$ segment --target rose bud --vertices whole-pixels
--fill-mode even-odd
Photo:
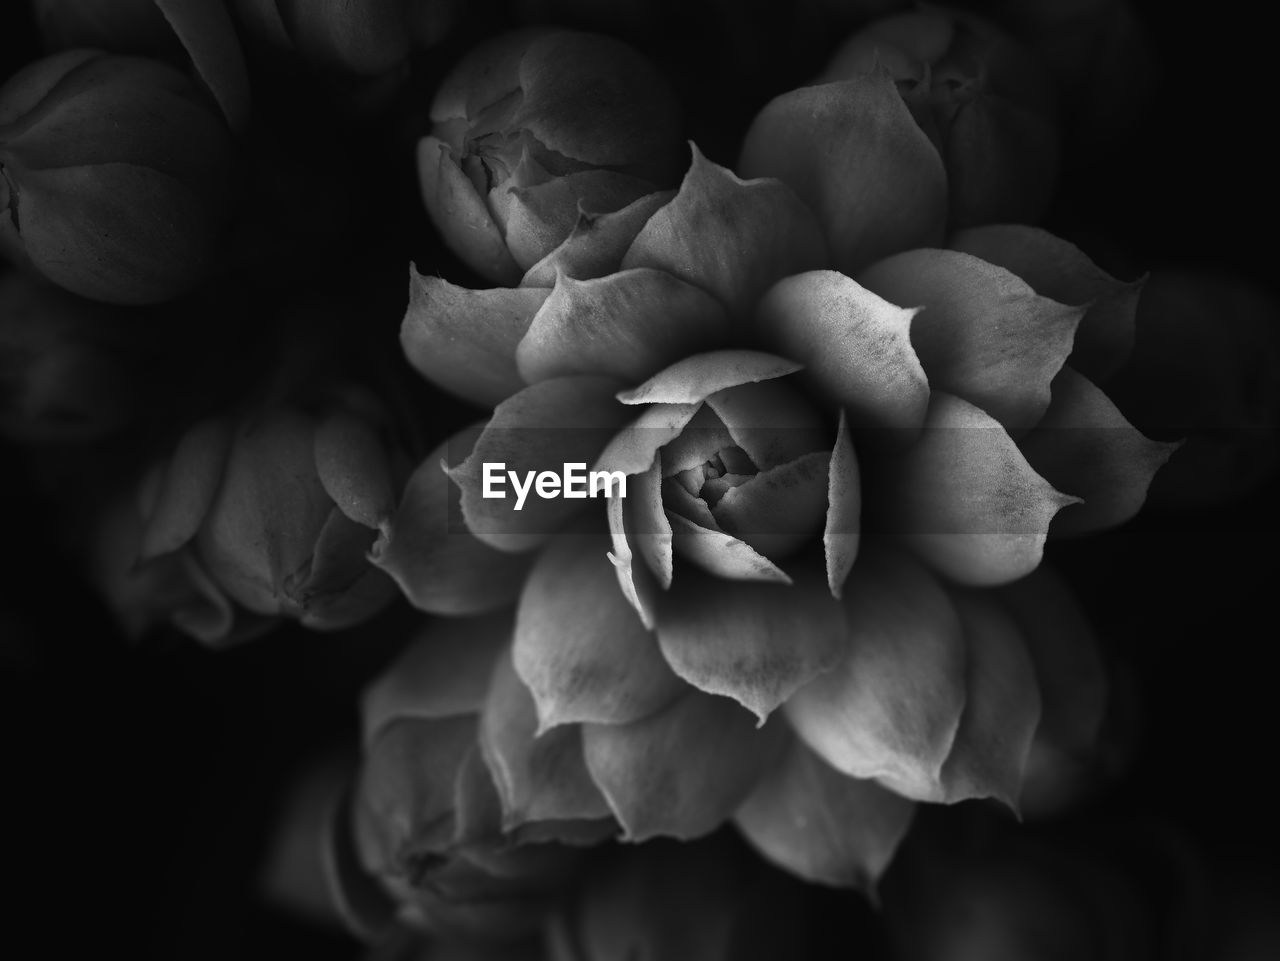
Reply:
[[[1009,38],[976,17],[928,9],[880,20],[851,37],[814,84],[778,96],[756,116],[742,148],[740,169],[747,176],[776,176],[791,184],[824,220],[838,268],[847,272],[864,266],[868,259],[914,245],[940,242],[945,219],[952,228],[994,222],[1037,220],[1048,205],[1056,179],[1058,136],[1050,86],[1029,54]],[[859,228],[859,208],[870,204],[867,194],[879,195],[882,206],[899,212],[888,236],[872,240],[870,249],[850,249],[844,232]],[[878,92],[885,83],[894,83],[919,132],[901,131],[895,117],[901,107],[884,103]],[[878,129],[893,136],[871,151],[864,140]]]
[[[349,397],[312,412],[293,407],[270,407],[239,418],[216,417],[197,424],[185,433],[170,456],[151,470],[140,486],[134,524],[131,580],[108,596],[127,625],[142,630],[156,621],[177,618],[177,626],[205,643],[226,643],[270,618],[289,617],[317,630],[346,628],[374,616],[396,597],[395,583],[367,561],[369,550],[394,511],[397,487],[388,427],[379,406],[363,398]],[[163,575],[173,585],[160,594],[137,587]],[[186,598],[180,606],[167,603],[169,597]],[[204,602],[193,610],[192,597]],[[114,536],[128,537],[124,526]]]
[[[233,144],[230,130],[189,79],[170,66],[143,59],[74,50],[38,61],[12,77],[0,93],[0,250],[76,294],[113,304],[147,304],[173,298],[193,288],[213,270],[231,206]]]
[[[438,92],[431,109],[432,133],[418,143],[418,164],[422,194],[429,215],[450,249],[485,279],[511,284],[570,234],[582,216],[613,212],[669,184],[677,175],[686,149],[680,137],[679,111],[665,83],[652,66],[631,48],[607,37],[564,31],[525,31],[501,36],[474,50],[453,69]]]
[[[513,724],[525,703],[509,663],[510,613],[437,623],[426,629],[367,694],[364,705],[364,759],[354,798],[354,832],[361,863],[397,901],[401,921],[415,927],[449,933],[469,932],[496,938],[519,937],[538,925],[556,892],[575,870],[583,852],[555,841],[592,844],[617,831],[603,804],[594,809],[583,789],[585,775],[562,750],[561,737],[535,738],[531,702],[522,727]],[[505,813],[515,778],[532,771],[540,786],[518,795],[524,821]]]
[[[94,48],[117,54],[132,54],[166,60],[185,69],[189,64],[199,82],[207,87],[234,130],[242,131],[249,119],[249,81],[239,41],[224,0],[34,0],[34,14],[49,49]]]
[[[119,428],[132,412],[136,394],[120,355],[132,349],[126,337],[110,323],[112,308],[78,298],[26,274],[11,271],[0,277],[0,434],[23,441],[63,441],[97,437]]]
[[[394,68],[407,57],[411,45],[406,0],[242,0],[234,0],[238,17],[250,33],[279,48],[296,50],[305,61],[321,67],[365,75],[382,74]]]

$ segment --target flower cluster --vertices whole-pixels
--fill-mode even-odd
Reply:
[[[1055,886],[1036,892],[1019,843],[986,875],[918,824],[961,802],[978,817],[1055,817],[1103,788],[1132,742],[1122,668],[1052,555],[1136,520],[1148,498],[1168,506],[1254,490],[1278,459],[1248,434],[1273,418],[1266,297],[1169,271],[1127,282],[1040,223],[1088,132],[1086,84],[1067,69],[1063,48],[1130,23],[1108,2],[979,14],[885,3],[800,3],[777,41],[806,47],[786,71],[761,61],[746,115],[708,108],[769,43],[757,24],[720,1],[688,15],[719,23],[730,49],[706,52],[705,89],[695,91],[645,3],[520,2],[512,14],[535,22],[496,34],[453,0],[35,0],[31,27],[49,51],[0,85],[0,434],[32,452],[23,463],[122,634],[230,646],[279,628],[331,632],[352,651],[343,704],[363,690],[353,743],[300,788],[285,812],[267,886],[303,912],[332,913],[391,957],[669,958],[794,956],[805,925],[761,926],[813,884],[899,898],[885,929],[912,958],[991,949],[981,929],[915,937],[954,895],[975,912],[1059,903]],[[609,479],[604,497],[542,484],[575,470]],[[686,894],[705,908],[694,922],[675,906]],[[494,492],[494,475],[518,481],[519,497]]]

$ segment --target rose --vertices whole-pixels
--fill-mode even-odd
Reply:
[[[70,291],[92,299],[121,304],[147,304],[173,298],[191,289],[213,270],[230,207],[234,152],[230,131],[187,78],[167,65],[142,59],[73,51],[40,60],[16,74],[0,92],[0,250]]]
[[[976,590],[1024,578],[1038,567],[1051,520],[1061,532],[1107,528],[1132,516],[1171,446],[1142,438],[1096,386],[1122,364],[1130,345],[1136,288],[1108,278],[1072,246],[1033,228],[991,227],[959,233],[949,249],[910,249],[876,258],[868,250],[930,230],[947,198],[904,181],[913,170],[930,184],[938,162],[914,162],[932,150],[885,78],[864,79],[861,142],[908,153],[887,196],[863,189],[842,210],[845,257],[858,265],[855,278],[824,269],[824,235],[811,211],[779,180],[742,181],[696,154],[678,195],[645,197],[621,211],[583,220],[563,244],[527,272],[522,288],[467,291],[435,278],[415,278],[402,336],[409,359],[432,380],[497,408],[467,457],[449,471],[460,491],[461,520],[475,541],[516,554],[542,548],[520,593],[512,659],[536,706],[539,730],[576,755],[629,838],[699,836],[731,816],[768,856],[808,879],[870,886],[888,862],[916,801],[995,796],[1015,805],[1042,718],[1086,702],[1051,692],[1076,682],[1051,653],[1079,641],[1015,619],[1000,595]],[[499,462],[520,473],[588,461],[630,475],[628,499],[608,501],[612,566],[600,562],[605,549],[557,532],[579,505],[566,500],[513,503],[482,497],[482,465]],[[393,519],[388,540],[418,536],[420,502]],[[503,768],[526,772],[525,749],[512,747]],[[413,492],[439,469],[429,463],[409,483]],[[885,157],[870,156],[861,169],[889,169]],[[903,205],[923,216],[897,219]]]
[[[34,0],[34,15],[50,50],[90,47],[113,53],[141,55],[167,60],[182,68],[190,65],[199,81],[209,89],[233,129],[242,133],[249,122],[250,94],[247,70],[232,20],[223,0]]]
[[[292,405],[270,405],[243,415],[213,417],[187,429],[170,455],[156,463],[137,487],[134,504],[119,504],[105,517],[99,535],[98,579],[126,629],[135,634],[166,620],[206,644],[226,643],[258,632],[279,617],[298,619],[306,627],[324,630],[344,628],[372,617],[395,598],[394,584],[367,562],[367,552],[389,519],[396,503],[398,458],[387,416],[377,402],[353,390],[313,411]]]
[[[429,215],[450,249],[479,274],[490,280],[511,284],[570,233],[582,212],[596,214],[616,210],[668,183],[678,172],[683,147],[678,134],[679,111],[659,74],[631,48],[606,37],[563,31],[527,31],[501,36],[472,51],[453,69],[437,93],[431,109],[432,132],[419,143],[418,164],[423,198]]]

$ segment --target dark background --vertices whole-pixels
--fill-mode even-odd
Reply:
[[[0,863],[8,877],[0,943],[36,939],[49,957],[119,947],[140,958],[354,958],[355,942],[290,919],[260,904],[259,867],[284,788],[306,758],[354,732],[356,692],[389,655],[407,614],[397,610],[361,630],[322,636],[287,627],[266,639],[220,654],[168,635],[130,646],[116,631],[53,533],[58,521],[23,467],[25,452],[6,445],[0,482],[4,561],[0,664],[0,799]],[[1196,878],[1229,900],[1228,874],[1251,873],[1274,880],[1280,848],[1271,783],[1278,735],[1274,641],[1277,485],[1241,499],[1178,516],[1158,513],[1118,533],[1050,551],[1075,582],[1107,643],[1131,669],[1143,720],[1134,765],[1110,795],[1055,830],[1074,837],[1139,823],[1164,825],[1186,845]],[[1178,14],[1166,3],[1137,5],[1161,70],[1151,102],[1127,127],[1072,154],[1059,197],[1045,223],[1119,271],[1185,265],[1227,268],[1275,293],[1277,201],[1272,31],[1237,4],[1203,4]],[[400,198],[400,222],[373,248],[388,256],[388,274],[400,279],[408,252],[432,251],[424,219]],[[784,51],[761,74],[803,82],[823,57]],[[29,25],[11,3],[0,31],[13,50],[37,50]],[[706,35],[680,33],[679,19],[671,21],[667,57],[696,58]],[[821,930],[834,940],[845,903],[826,893],[815,895]],[[747,119],[763,101],[759,76],[722,109]],[[461,42],[417,63],[418,85],[427,89]],[[400,168],[386,190],[403,190],[411,175]],[[452,408],[438,407],[442,421],[457,417]]]

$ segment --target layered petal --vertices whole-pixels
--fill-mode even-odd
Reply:
[[[971,798],[994,797],[1016,811],[1032,742],[1041,717],[1041,701],[1035,670],[1016,623],[990,599],[976,593],[958,592],[952,596],[963,627],[966,649],[966,703],[952,750],[943,768],[939,792],[931,800],[950,803]]]
[[[1053,381],[1053,400],[1043,419],[1021,444],[1022,451],[1033,468],[1061,490],[1084,500],[1063,510],[1053,523],[1054,534],[1088,533],[1124,523],[1140,511],[1154,476],[1181,444],[1151,440],[1132,426],[1101,390],[1087,378],[1066,366]]]
[[[819,217],[831,254],[831,264],[849,276],[877,259],[906,249],[939,242],[942,236],[948,207],[946,172],[937,150],[916,124],[888,74],[879,72],[845,81],[800,88],[773,99],[755,118],[744,142],[739,167],[746,177],[776,177],[790,185]]]
[[[957,733],[965,703],[965,650],[961,622],[948,595],[930,572],[908,554],[868,543],[847,585],[843,602],[847,624],[845,651],[838,665],[800,689],[785,705],[786,717],[805,743],[837,770],[851,777],[874,779],[907,798],[928,799],[934,796]]]
[[[1033,571],[1040,561],[1049,526],[1058,511],[1079,499],[1059,492],[1033,470],[1003,427],[979,408],[950,394],[935,390],[922,436],[897,465],[892,482],[892,524],[934,568],[959,583],[980,586],[1006,583]]]
[[[505,655],[512,636],[513,621],[509,611],[472,618],[434,621],[420,632],[396,660],[365,692],[362,698],[362,727],[364,743],[370,744],[382,730],[401,720],[431,721],[479,715],[485,705],[497,662]]]
[[[480,723],[480,742],[484,758],[491,772],[501,799],[504,831],[535,822],[600,819],[609,815],[611,809],[588,773],[583,756],[584,727],[562,726],[540,732],[534,699],[517,673],[510,652],[498,658]]]
[[[831,455],[828,475],[827,510],[823,536],[824,554],[829,588],[833,597],[840,599],[843,593],[843,587],[858,555],[861,538],[862,491],[857,458],[849,433],[846,413],[841,409],[836,440]]]
[[[738,486],[729,488],[710,510],[720,529],[744,542],[761,554],[776,560],[796,551],[822,526],[827,513],[830,452],[817,452],[803,455],[792,461],[760,472]]]
[[[577,722],[628,723],[652,714],[677,696],[685,688],[664,659],[653,634],[646,630],[615,585],[615,573],[607,558],[603,538],[562,535],[542,551],[526,583],[517,612],[514,647],[514,669],[532,693],[537,709],[539,731],[545,732],[558,725]]]
[[[554,288],[532,320],[515,353],[517,369],[525,381],[532,383],[552,377],[581,373],[614,375],[633,382],[641,381],[684,356],[723,342],[730,324],[723,308],[711,295],[663,271],[641,268],[614,273],[602,278],[580,281],[561,275],[556,278]]]
[[[658,191],[646,195],[617,210],[596,214],[580,211],[574,228],[561,243],[527,271],[520,286],[533,287],[553,287],[559,275],[581,280],[602,277],[621,269],[622,260],[636,236],[653,214],[675,196],[675,191]]]
[[[470,534],[461,513],[461,491],[441,468],[443,460],[455,467],[469,456],[480,431],[474,429],[460,433],[427,456],[408,479],[398,506],[382,537],[372,545],[369,561],[391,577],[411,604],[423,611],[451,615],[473,614],[506,606],[516,598],[532,558],[500,551]]]
[[[1069,360],[1072,367],[1096,382],[1105,383],[1130,358],[1135,336],[1135,316],[1144,281],[1129,283],[1119,281],[1100,269],[1078,247],[1041,229],[1025,225],[995,224],[958,231],[951,237],[947,246],[1013,272],[1041,295],[1064,304],[1086,307]]]
[[[376,529],[383,527],[389,522],[395,510],[396,500],[390,464],[386,447],[371,424],[361,416],[348,411],[336,411],[323,418],[317,425],[315,436],[315,457],[317,473],[326,492],[347,518],[367,528]]]
[[[675,198],[649,218],[623,259],[623,268],[648,267],[664,270],[702,288],[719,298],[734,317],[747,318],[759,295],[780,277],[821,266],[827,258],[820,228],[812,213],[787,185],[772,179],[743,181],[732,172],[709,161],[694,146],[692,163]]]
[[[518,552],[536,548],[557,530],[580,505],[575,499],[528,497],[522,504],[510,488],[504,497],[484,497],[486,465],[498,465],[497,472],[513,472],[521,482],[544,470],[560,475],[568,463],[592,464],[629,416],[626,408],[613,400],[619,384],[613,378],[581,376],[550,379],[529,387],[498,405],[468,458],[449,474],[461,491],[461,511],[467,527],[478,539],[499,549]]]
[[[913,430],[923,423],[929,396],[929,382],[910,341],[910,327],[917,310],[895,306],[848,277],[834,271],[813,271],[782,279],[770,289],[757,307],[756,324],[762,338],[781,354],[805,365],[805,375],[827,399],[843,407],[854,427],[877,427]]]
[[[410,364],[429,381],[485,408],[501,402],[526,385],[517,367],[517,348],[550,291],[534,288],[472,290],[454,285],[441,278],[420,274],[411,269],[409,303],[400,331],[401,345]]]
[[[510,286],[518,283],[523,272],[508,250],[503,235],[491,215],[484,199],[460,167],[455,152],[448,144],[434,136],[427,136],[418,143],[417,160],[420,190],[427,211],[449,249],[480,275],[489,281]]]
[[[858,281],[892,303],[923,308],[913,319],[911,338],[933,388],[947,391],[978,405],[1010,429],[1028,428],[1036,423],[1050,404],[1050,383],[1068,357],[1084,308],[1067,306],[1039,295],[1014,274],[972,256],[953,251],[924,249],[905,252],[878,262],[858,275]]]
[[[212,504],[222,478],[231,440],[231,426],[224,419],[216,418],[199,423],[185,433],[158,480],[154,503],[148,505],[139,558],[144,561],[176,550],[193,538]]]
[[[728,819],[775,760],[786,729],[775,722],[757,730],[751,716],[733,701],[690,690],[663,710],[645,719],[626,725],[586,724],[581,728],[586,764],[624,830],[625,839],[638,842],[662,835],[688,840],[709,833]]]
[[[857,888],[872,894],[911,824],[914,804],[872,781],[848,777],[834,769],[800,741],[792,741],[778,767],[764,778],[734,815],[734,821],[753,846],[772,863],[809,882]]]
[[[731,697],[758,717],[760,724],[805,683],[834,667],[844,651],[845,629],[841,606],[823,588],[820,578],[810,571],[790,585],[774,585],[722,580],[683,572],[678,583],[661,605],[657,634],[663,655],[677,674],[702,691]]]
[[[775,379],[801,369],[801,365],[793,361],[758,351],[744,350],[722,350],[688,357],[671,365],[634,389],[618,394],[619,401],[628,405],[653,404],[697,404],[720,391],[746,384]]]

